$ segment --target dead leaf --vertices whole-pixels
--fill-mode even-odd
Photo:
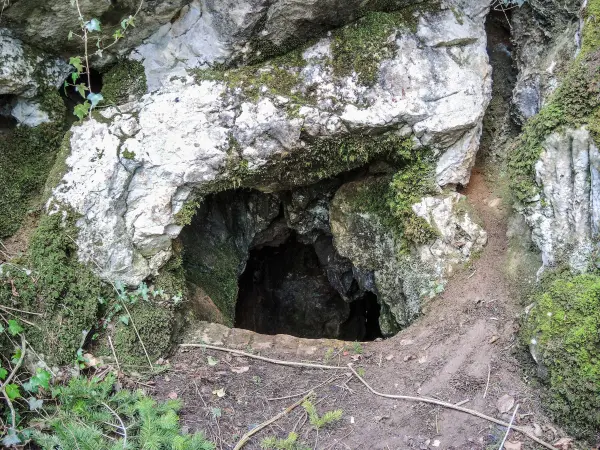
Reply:
[[[534,430],[534,434],[536,437],[540,437],[544,434],[543,433],[542,429],[539,424],[535,423],[533,424]]]
[[[522,442],[520,442],[506,441],[504,445],[504,450],[522,450]]]
[[[507,413],[512,410],[513,407],[515,402],[514,398],[509,395],[503,395],[497,402],[497,406],[498,410],[502,413]]]
[[[494,335],[490,338],[489,343],[491,344],[496,343],[494,342],[498,341],[499,337],[497,335]]]
[[[344,351],[342,354],[344,355],[342,356],[348,356],[349,354],[349,352],[348,351]]]
[[[359,361],[362,357],[362,355],[358,354],[356,355],[352,355],[351,358],[353,361]]]
[[[249,371],[249,366],[243,366],[241,367],[231,367],[231,371],[237,374],[241,374]]]
[[[167,397],[170,399],[174,400],[178,398],[178,394],[175,392],[170,392]]]
[[[104,362],[101,358],[97,358],[91,354],[87,353],[83,355],[85,362],[86,367],[96,368],[100,368],[104,366]]]
[[[226,389],[220,388],[222,389],[214,390],[212,392],[213,394],[220,398],[224,397],[226,395],[225,390]]]
[[[410,360],[416,359],[416,356],[414,355],[406,355],[404,358],[404,362],[406,362]]]
[[[385,357],[385,358],[387,361],[391,361],[394,357],[395,356],[391,354]]]
[[[208,355],[207,360],[208,365],[212,367],[213,366],[217,365],[219,362],[219,360],[211,356],[209,356]]]
[[[552,445],[561,450],[569,450],[573,448],[573,439],[569,438],[562,438],[560,439]]]

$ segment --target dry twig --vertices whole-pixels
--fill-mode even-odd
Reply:
[[[306,395],[302,398],[293,404],[288,407],[283,411],[272,418],[264,422],[248,432],[244,435],[236,445],[233,450],[238,450],[242,448],[248,441],[252,436],[276,421],[287,414],[300,405],[314,393],[311,391]]]
[[[127,448],[127,428],[126,428],[124,423],[120,417],[116,412],[115,410],[110,407],[107,403],[103,402],[102,403],[117,419],[118,420],[123,431],[123,449]]]
[[[483,399],[485,399],[487,395],[489,385],[491,370],[491,366],[488,362],[488,373],[486,387],[483,395]]]
[[[333,366],[318,364],[286,361],[273,359],[245,352],[224,347],[216,346],[205,344],[197,344],[185,343],[178,346],[185,348],[204,348],[227,352],[240,355],[247,357],[285,366],[297,367],[301,367],[321,369],[346,370],[346,367],[340,366]]]
[[[466,413],[505,427],[511,426],[507,423],[498,419],[488,416],[480,412],[442,401],[424,397],[418,397],[399,395],[384,394],[376,391],[353,369],[351,362],[348,365],[349,368],[363,385],[373,394],[385,398],[398,399],[432,404]],[[518,431],[541,445],[551,450],[557,450],[554,446],[538,438],[523,428],[519,427],[511,427],[515,430]]]
[[[507,438],[510,432],[510,430],[513,424],[515,417],[519,407],[519,404],[517,404],[514,411],[510,422],[508,427],[507,428],[505,435],[499,448],[499,450],[502,450],[506,441]]]

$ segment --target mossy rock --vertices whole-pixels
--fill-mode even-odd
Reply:
[[[41,218],[39,225],[32,237],[28,254],[22,268],[15,266],[5,266],[0,279],[0,304],[42,314],[41,318],[35,317],[27,317],[36,323],[36,328],[24,324],[27,338],[36,352],[45,355],[49,362],[60,364],[72,362],[89,331],[96,325],[99,311],[98,297],[106,295],[110,290],[87,268],[79,263],[76,255],[77,249],[74,239],[78,235],[72,218],[65,218],[59,213],[50,216],[46,215]]]
[[[540,366],[547,371],[546,381],[547,393],[543,398],[545,404],[557,422],[565,425],[575,437],[592,439],[600,428],[600,333],[600,275],[585,274],[576,276],[561,275],[548,282],[546,288],[534,297],[536,304],[527,317],[523,333],[527,343],[531,346]]]
[[[0,159],[0,222],[0,240],[8,237],[15,233],[19,228],[27,212],[38,208],[42,202],[39,195],[44,186],[47,177],[53,165],[64,134],[63,123],[65,112],[64,103],[56,91],[47,91],[39,97],[42,107],[48,114],[52,121],[35,127],[21,126],[7,132],[7,136],[2,136],[2,155]]]
[[[102,93],[105,103],[118,105],[123,104],[140,97],[147,92],[147,81],[143,64],[139,61],[123,60],[118,63],[103,76],[103,82]]]
[[[130,369],[140,365],[147,365],[147,360],[143,348],[145,348],[152,363],[165,354],[171,349],[173,330],[176,324],[176,317],[173,309],[150,301],[139,301],[136,305],[128,307],[131,317],[128,323],[118,322],[115,329],[113,341],[119,363]],[[142,346],[140,340],[144,342]]]
[[[585,11],[585,24],[582,43],[582,49],[561,81],[560,85],[540,112],[528,121],[519,139],[515,149],[508,154],[508,170],[512,188],[518,201],[526,202],[541,191],[535,180],[535,165],[543,150],[542,145],[547,136],[554,132],[566,128],[578,128],[586,125],[600,146],[600,0],[590,0]]]

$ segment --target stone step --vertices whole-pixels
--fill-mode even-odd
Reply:
[[[219,346],[251,352],[263,352],[271,350],[281,354],[293,355],[299,357],[322,355],[329,349],[339,350],[349,346],[349,342],[333,339],[306,339],[283,334],[271,335],[260,334],[249,330],[228,327],[222,324],[212,323],[202,321],[194,324],[184,337],[183,343],[204,344]]]

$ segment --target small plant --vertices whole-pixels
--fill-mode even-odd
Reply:
[[[310,450],[310,447],[298,441],[298,434],[294,432],[290,432],[286,439],[279,439],[273,436],[268,437],[262,440],[260,445],[262,449],[269,450]]]
[[[71,82],[65,81],[64,88],[72,87],[84,100],[83,104],[78,104],[74,109],[74,114],[81,120],[87,115],[91,115],[92,110],[104,99],[101,93],[92,91],[90,64],[90,58],[93,56],[102,57],[104,51],[115,45],[119,40],[123,38],[130,27],[135,27],[135,18],[141,9],[143,0],[140,3],[135,13],[123,19],[120,23],[120,27],[116,29],[112,35],[113,42],[105,46],[101,32],[101,23],[99,19],[93,18],[87,20],[83,17],[80,6],[79,0],[71,0],[71,5],[77,9],[80,28],[80,32],[76,33],[71,30],[68,34],[68,41],[78,37],[83,42],[83,55],[72,56],[68,63],[76,69],[71,75]],[[90,43],[95,40],[96,50],[92,53],[90,50]],[[83,76],[87,79],[87,84],[82,79]]]
[[[308,415],[310,424],[314,426],[317,431],[322,428],[332,424],[340,420],[344,412],[340,409],[325,412],[323,416],[319,416],[315,407],[311,400],[306,399],[302,404],[302,406],[305,410]]]
[[[334,349],[331,347],[329,347],[326,351],[324,357],[324,361],[325,363],[329,363],[332,359],[334,355]]]
[[[363,353],[363,348],[361,343],[357,341],[352,343],[352,350],[355,354],[359,355]]]
[[[163,403],[158,403],[141,391],[115,390],[115,376],[109,374],[105,379],[78,377],[71,380],[68,385],[56,388],[52,392],[56,405],[47,408],[49,414],[44,417],[33,432],[33,439],[43,450],[68,449],[89,449],[102,450],[131,448],[165,450],[169,449],[194,450],[212,450],[215,446],[207,440],[202,433],[184,434],[180,428],[177,413],[181,406],[178,400],[169,400]]]

